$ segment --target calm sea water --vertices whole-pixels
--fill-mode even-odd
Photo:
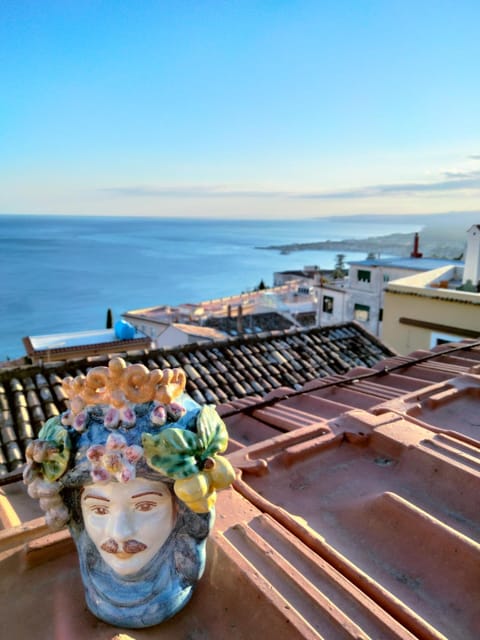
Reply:
[[[268,286],[273,280],[273,272],[316,264],[325,269],[333,268],[336,252],[306,251],[283,255],[276,251],[256,249],[265,245],[365,237],[417,230],[420,226],[413,223],[356,222],[336,220],[260,221],[91,217],[32,216],[5,216],[0,216],[0,360],[24,355],[22,336],[104,328],[107,308],[112,308],[115,321],[126,310],[163,304],[173,305],[184,302],[197,302],[253,289],[263,279]],[[366,257],[363,253],[346,253],[346,260]]]

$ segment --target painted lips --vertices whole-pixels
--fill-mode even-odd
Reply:
[[[107,553],[118,554],[122,555],[123,554],[132,555],[138,553],[147,549],[147,545],[139,541],[132,539],[125,542],[120,545],[113,539],[109,539],[101,545],[101,549]]]

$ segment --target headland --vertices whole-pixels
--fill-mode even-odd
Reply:
[[[451,259],[461,259],[465,248],[465,232],[471,225],[480,223],[480,212],[451,212],[451,213],[411,216],[412,222],[420,224],[420,251],[427,257]],[[366,254],[408,256],[412,250],[414,233],[395,233],[383,236],[363,238],[348,238],[340,240],[320,240],[301,243],[295,243],[280,245],[273,245],[257,247],[259,249],[274,250],[286,254],[298,251],[317,250],[334,251],[339,253],[346,252],[365,252]],[[373,216],[365,216],[365,221],[371,220]],[[359,221],[363,216],[356,216],[355,223]],[[377,220],[382,216],[375,216]]]

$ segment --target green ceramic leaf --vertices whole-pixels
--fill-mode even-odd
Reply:
[[[226,450],[228,442],[228,435],[226,427],[213,405],[205,405],[200,411],[197,420],[197,433],[199,448],[202,458],[212,456],[216,453],[221,453]]]
[[[151,460],[152,466],[157,470],[168,477],[176,480],[186,478],[192,475],[197,474],[200,470],[197,464],[196,458],[193,456],[184,456],[176,454],[178,455],[153,456]]]
[[[159,434],[159,439],[165,450],[172,453],[185,454],[194,454],[197,448],[197,439],[196,434],[186,430],[177,428],[168,428]]]
[[[55,416],[47,421],[39,432],[39,439],[50,443],[56,447],[57,451],[50,453],[48,459],[41,463],[44,477],[50,482],[54,482],[64,474],[67,468],[69,461],[71,449],[71,441],[68,432],[61,423],[61,416]]]
[[[226,427],[213,406],[204,406],[199,412],[196,425],[197,434],[188,430],[176,428],[168,428],[156,435],[148,434],[143,434],[142,439],[146,461],[148,465],[165,475],[174,479],[181,479],[197,473],[202,470],[205,459],[225,450],[227,446],[228,438]]]
[[[184,478],[199,471],[195,457],[197,446],[197,438],[195,434],[191,432],[175,428],[169,428],[157,435],[145,434],[142,435],[142,442],[147,463],[153,468],[170,477],[176,479]]]

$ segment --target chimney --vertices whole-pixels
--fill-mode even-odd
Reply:
[[[238,307],[237,316],[237,331],[239,334],[243,333],[243,314],[242,306],[241,303]]]
[[[414,241],[413,250],[410,255],[410,257],[415,258],[422,258],[423,254],[423,253],[419,252],[419,235],[416,231],[414,238]]]
[[[463,284],[465,284],[469,279],[475,287],[480,279],[480,225],[473,225],[467,232],[468,235],[467,240],[467,244],[465,256],[465,263],[463,273]]]

